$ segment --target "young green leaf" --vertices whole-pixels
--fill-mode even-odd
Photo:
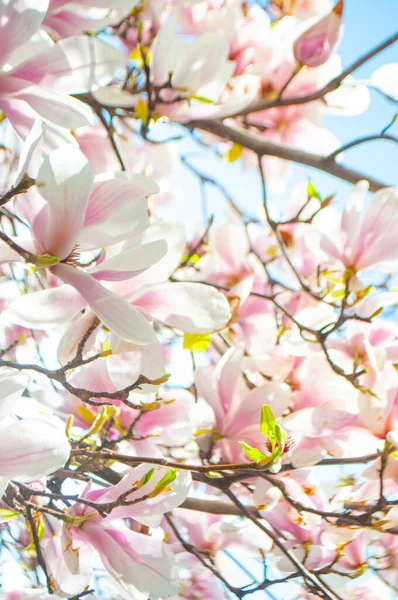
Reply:
[[[316,189],[312,182],[309,180],[307,184],[307,189],[308,199],[316,198],[317,200],[321,201],[321,197],[319,193]]]
[[[143,476],[136,486],[137,491],[139,489],[140,489],[149,482],[152,478],[156,469],[152,468]]]
[[[242,446],[243,450],[248,458],[253,461],[255,462],[259,462],[266,459],[269,459],[270,457],[266,455],[256,448],[254,448],[242,441],[239,441],[240,445]]]
[[[176,479],[177,475],[177,469],[170,469],[164,476],[164,477],[155,484],[154,490],[147,495],[151,498],[155,497],[159,494],[164,491],[168,491],[170,484]]]
[[[277,444],[276,444],[274,449],[272,455],[273,460],[277,460],[283,453],[284,448],[285,444],[285,438],[283,429],[277,424],[275,429],[276,431],[276,438]]]
[[[276,421],[274,416],[271,410],[268,405],[263,405],[261,409],[260,429],[263,434],[271,443],[273,448],[276,440]]]
[[[19,516],[20,513],[14,511],[10,509],[2,508],[0,508],[0,523],[4,523],[17,516]]]

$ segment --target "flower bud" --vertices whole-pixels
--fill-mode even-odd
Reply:
[[[336,47],[339,40],[342,29],[342,14],[344,1],[340,0],[330,13],[317,22],[306,31],[298,37],[294,43],[293,50],[296,61],[301,65],[311,67],[317,67],[323,64],[329,59]]]

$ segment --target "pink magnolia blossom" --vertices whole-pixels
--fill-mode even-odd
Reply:
[[[320,248],[328,256],[343,264],[345,268],[358,272],[374,267],[388,266],[390,268],[395,268],[394,263],[397,257],[397,246],[396,241],[398,230],[398,219],[397,215],[398,195],[396,188],[385,188],[375,193],[372,198],[369,207],[364,209],[365,196],[368,189],[368,182],[360,182],[349,198],[339,223],[337,222],[332,209],[328,208],[321,212],[314,220],[313,224],[320,234],[319,242]]]
[[[295,58],[299,64],[309,67],[317,67],[325,63],[330,57],[337,45],[342,32],[342,22],[343,0],[339,0],[331,12],[313,25],[297,38],[294,44],[293,49]]]
[[[171,74],[171,84],[176,90],[173,95],[182,95],[188,97],[195,95],[217,100],[233,71],[233,63],[227,60],[228,54],[228,45],[224,38],[214,34],[208,33],[196,38],[192,43],[175,37],[175,20],[171,18],[161,28],[152,47],[151,64],[151,74],[154,85],[159,86],[165,85],[169,80]]]
[[[73,128],[85,125],[92,121],[92,113],[88,106],[67,94],[87,92],[106,84],[114,77],[121,63],[122,57],[119,52],[105,44],[87,36],[66,39],[55,45],[48,36],[41,35],[40,29],[49,4],[49,0],[12,0],[1,7],[0,31],[2,38],[2,48],[0,54],[0,91],[1,97],[0,106],[20,136],[25,139],[37,115],[62,128]],[[60,140],[53,136],[52,144]]]
[[[203,423],[200,429],[209,430],[214,448],[223,460],[229,462],[239,462],[247,459],[238,441],[243,441],[265,451],[265,440],[260,430],[260,412],[263,404],[268,404],[276,417],[280,416],[289,404],[290,394],[288,388],[278,382],[268,382],[254,389],[249,389],[241,373],[242,351],[236,348],[231,348],[224,355],[215,368],[197,368],[195,380],[199,396],[203,398],[211,408],[214,416],[209,418],[209,422]]]
[[[127,506],[116,506],[106,518],[101,518],[96,510],[85,505],[76,503],[68,512],[72,522],[63,526],[61,533],[50,540],[46,550],[46,557],[56,590],[70,595],[78,593],[89,583],[91,575],[92,547],[98,552],[105,567],[110,574],[123,585],[124,589],[135,597],[146,598],[150,596],[159,597],[178,592],[178,577],[177,566],[171,549],[158,537],[145,535],[130,529],[120,523],[113,524],[113,520],[130,517],[142,524],[157,527],[160,523],[163,514],[181,504],[187,496],[191,483],[190,473],[180,471],[177,475],[176,479],[158,493],[146,498],[146,494],[151,494],[167,472],[165,468],[155,467],[153,475],[146,483],[141,480],[150,470],[145,464],[127,472],[119,484],[104,490],[91,490],[89,485],[83,496],[88,500],[102,504],[114,503],[122,494],[130,502],[137,501]]]
[[[224,328],[231,316],[228,302],[224,295],[209,285],[187,282],[168,282],[169,278],[179,263],[185,243],[185,235],[180,225],[158,221],[133,238],[123,243],[115,244],[106,250],[108,259],[89,271],[100,279],[102,268],[108,263],[114,268],[122,261],[130,270],[132,263],[132,256],[137,255],[140,249],[166,247],[163,257],[143,272],[132,273],[128,271],[121,278],[116,271],[112,281],[112,272],[103,272],[102,274],[109,282],[107,291],[114,302],[120,302],[124,307],[128,306],[134,314],[145,322],[147,331],[152,331],[148,321],[154,319],[189,333],[210,333]],[[98,307],[91,304],[81,292],[78,285],[73,284],[75,289],[70,285],[36,292],[20,298],[12,304],[13,320],[25,326],[44,328],[61,324],[75,316],[88,303],[92,310],[99,316]],[[134,336],[126,334],[126,327],[132,331],[134,323],[125,322],[123,328],[107,325],[114,334],[123,339],[141,345],[136,331]],[[114,226],[119,236],[124,228],[134,227],[131,221],[125,221],[125,214],[122,210],[120,216],[114,215]],[[152,337],[147,339],[146,343],[152,346],[156,339],[152,332]],[[79,342],[72,330],[72,340]],[[101,230],[101,236],[110,236]],[[130,203],[128,210],[134,210]],[[107,218],[108,210],[102,219]],[[122,197],[127,201],[127,195]],[[151,360],[149,356],[146,364]]]
[[[49,423],[35,419],[26,419],[18,420],[12,415],[12,411],[27,385],[28,381],[26,376],[13,370],[7,370],[0,373],[0,486],[0,497],[4,492],[10,479],[15,479],[19,481],[32,481],[57,470],[64,465],[69,457],[70,448],[68,440],[65,434]]]
[[[321,537],[322,542],[326,547],[336,551],[339,557],[334,566],[335,570],[341,573],[355,573],[357,576],[367,569],[367,552],[369,544],[368,538],[365,532],[353,529],[341,527],[334,527],[332,526],[325,530]]]
[[[38,256],[51,256],[48,263],[45,258],[42,267],[49,265],[52,274],[69,285],[66,290],[52,289],[53,295],[61,300],[66,310],[79,312],[83,298],[108,328],[124,339],[139,344],[147,344],[157,341],[154,332],[142,314],[125,300],[113,293],[98,282],[117,280],[136,276],[164,256],[167,246],[165,240],[160,240],[139,246],[139,240],[127,251],[115,256],[99,260],[96,266],[84,270],[79,266],[77,248],[91,252],[141,233],[149,224],[145,196],[157,191],[157,186],[150,180],[136,175],[105,176],[94,179],[87,160],[78,149],[72,146],[64,146],[52,152],[44,159],[37,177],[39,196],[36,191],[34,210],[26,215],[31,224],[33,239],[25,242]],[[3,242],[1,248],[3,262],[20,260],[19,256]],[[22,247],[25,241],[18,239]],[[19,310],[17,302],[14,310]]]

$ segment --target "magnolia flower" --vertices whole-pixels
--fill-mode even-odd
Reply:
[[[200,36],[191,42],[183,39],[178,39],[175,34],[175,20],[171,18],[161,28],[152,47],[151,60],[151,75],[154,86],[164,86],[170,81],[175,91],[170,92],[174,95],[188,97],[196,95],[213,101],[217,101],[234,69],[234,63],[228,60],[229,47],[225,38],[214,33],[207,33]]]
[[[64,465],[69,456],[70,448],[66,435],[49,423],[34,419],[17,420],[11,412],[29,382],[26,376],[13,370],[0,372],[0,498],[4,492],[10,479],[15,479],[19,481],[32,481],[55,471]]]
[[[91,567],[93,548],[98,552],[105,567],[112,577],[120,581],[127,592],[134,598],[142,598],[168,596],[178,591],[178,575],[177,566],[171,549],[158,537],[145,535],[139,532],[139,523],[151,527],[159,527],[163,514],[179,506],[186,499],[191,483],[190,473],[182,471],[173,473],[162,467],[155,467],[152,471],[146,464],[130,470],[118,484],[101,490],[91,490],[89,485],[82,496],[89,501],[105,505],[115,502],[115,507],[106,518],[102,518],[96,510],[83,504],[76,503],[67,513],[70,518],[70,523],[64,525],[59,536],[52,537],[46,549],[46,561],[54,583],[54,590],[69,595],[79,594],[89,583],[92,571]],[[133,518],[137,525],[134,531],[121,524],[113,524],[114,519]],[[122,496],[130,505],[117,506],[117,500]]]
[[[299,65],[311,67],[317,67],[324,64],[330,58],[338,43],[342,30],[342,22],[343,0],[339,1],[331,12],[313,25],[297,38],[293,47],[294,56]]]
[[[60,294],[65,311],[74,306],[79,312],[82,298],[109,329],[122,338],[137,344],[145,344],[156,342],[156,337],[148,322],[137,309],[102,285],[99,281],[118,281],[138,275],[164,256],[167,246],[163,239],[140,245],[139,238],[134,245],[134,238],[149,225],[145,196],[158,191],[156,184],[147,178],[130,174],[121,174],[114,178],[108,175],[94,178],[88,161],[75,146],[64,146],[52,152],[44,159],[39,171],[33,203],[26,212],[26,218],[30,222],[33,239],[29,240],[16,239],[22,247],[29,247],[38,256],[36,267],[49,270],[55,277],[70,285]],[[131,247],[118,255],[99,260],[95,266],[84,270],[79,267],[79,250],[96,251],[127,238],[133,238]],[[0,248],[0,260],[4,262],[21,260],[20,256],[3,242]]]
[[[90,36],[72,37],[55,44],[40,29],[49,4],[49,0],[10,0],[0,5],[0,35],[2,40],[0,54],[0,108],[6,115],[19,135],[23,138],[27,136],[37,115],[62,128],[73,128],[85,125],[92,121],[91,109],[80,101],[67,95],[91,91],[106,84],[114,77],[124,58],[117,50]]]
[[[152,248],[167,246],[164,256],[144,272],[130,274],[130,279],[115,275],[112,280],[108,272],[108,290],[110,301],[122,307],[131,302],[131,311],[138,317],[129,326],[127,310],[125,322],[119,317],[116,324],[107,325],[112,332],[122,339],[141,345],[137,328],[138,318],[147,319],[146,324],[147,332],[151,331],[148,321],[154,319],[188,333],[211,333],[225,327],[231,316],[228,302],[224,295],[209,285],[187,282],[173,282],[167,281],[178,265],[185,245],[185,236],[183,226],[177,224],[158,221],[126,242],[114,244],[107,250],[107,260],[90,270],[98,278],[106,278],[99,275],[103,267],[111,264],[113,270],[120,261],[132,268],[134,254]],[[94,312],[105,322],[95,306],[76,284],[69,281],[74,287],[67,285],[36,292],[21,297],[11,304],[11,319],[24,326],[36,328],[45,328],[59,325],[72,318],[88,304]],[[130,196],[124,194],[119,200],[126,200],[126,206],[106,221],[109,232],[101,231],[101,235],[112,241],[109,233],[120,235],[134,225],[135,212],[131,185]],[[159,365],[159,360],[149,350],[157,340],[154,336],[146,342],[149,346],[147,358],[139,361],[145,370],[138,370],[137,360],[129,360],[129,368],[122,367],[119,371],[124,373],[124,378],[130,374],[132,378],[126,385],[132,384],[140,373],[152,378],[159,377],[145,373],[147,368],[153,371],[155,365]],[[77,344],[80,326],[73,320],[62,344],[71,350],[65,354],[71,357]],[[108,203],[106,211],[99,213],[98,234],[101,226],[111,214],[112,205]],[[110,312],[106,318],[108,323],[118,317]],[[133,177],[132,181],[149,181],[144,178]],[[146,209],[144,214],[139,212],[140,218],[147,219]],[[80,323],[84,328],[85,317],[81,317]],[[101,305],[102,313],[107,308]],[[100,202],[105,199],[101,194]]]
[[[398,188],[385,188],[375,193],[368,208],[364,210],[365,197],[368,190],[368,183],[363,181],[357,184],[346,204],[340,222],[336,222],[336,216],[332,209],[328,208],[320,212],[313,221],[314,228],[318,230],[320,235],[319,240],[320,249],[330,257],[341,262],[347,268],[357,272],[377,266],[388,265],[389,268],[396,268],[396,259],[398,255],[397,237],[398,233]]]
[[[238,441],[242,441],[262,450],[266,450],[264,437],[260,430],[260,412],[263,404],[268,404],[276,417],[280,416],[289,404],[290,394],[288,386],[276,382],[268,382],[251,390],[247,386],[241,372],[241,364],[243,353],[240,349],[230,348],[223,356],[215,368],[197,368],[195,373],[197,390],[200,397],[204,399],[211,408],[214,415],[209,418],[207,423],[200,428],[200,432],[211,434],[214,448],[218,450],[223,460],[231,462],[248,460]]]

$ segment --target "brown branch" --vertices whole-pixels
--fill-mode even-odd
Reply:
[[[2,206],[10,200],[17,195],[25,193],[31,186],[35,185],[35,180],[29,177],[26,172],[21,179],[16,185],[11,187],[7,192],[0,197],[0,206]]]
[[[26,262],[32,264],[36,264],[38,257],[34,254],[26,250],[20,246],[0,230],[0,239],[2,240]]]
[[[54,592],[51,585],[51,580],[47,568],[40,544],[40,542],[36,526],[33,515],[32,508],[26,505],[26,516],[29,526],[31,533],[32,538],[36,553],[38,562],[42,569],[46,578],[47,585],[48,591],[52,595]]]
[[[102,406],[113,405],[112,400],[120,400],[129,407],[138,410],[149,410],[143,405],[131,402],[128,398],[130,392],[136,389],[140,389],[143,384],[153,384],[155,380],[151,380],[141,374],[134,383],[120,390],[114,392],[100,391],[93,391],[83,388],[77,388],[68,382],[65,372],[65,367],[60,369],[52,370],[33,364],[23,364],[16,362],[0,359],[0,367],[10,367],[20,371],[29,370],[39,373],[45,376],[49,379],[57,382],[73,395],[79,398],[81,401],[94,406]],[[74,364],[75,367],[84,365],[100,357],[102,355],[98,355],[82,361],[80,364]],[[101,398],[107,398],[109,401],[98,400]]]
[[[390,141],[398,144],[398,138],[385,134],[381,133],[379,134],[375,134],[366,136],[345,144],[327,156],[331,160],[336,158],[340,154],[345,151],[351,149],[368,142],[380,140]]]
[[[227,125],[220,121],[214,120],[193,120],[186,124],[187,129],[200,129],[208,132],[233,142],[256,153],[259,157],[268,156],[272,156],[316,169],[334,176],[353,185],[364,179],[368,181],[370,185],[370,190],[374,192],[388,186],[388,185],[363,173],[339,164],[332,158],[310,153],[274,143],[264,139],[248,131],[233,125]]]

